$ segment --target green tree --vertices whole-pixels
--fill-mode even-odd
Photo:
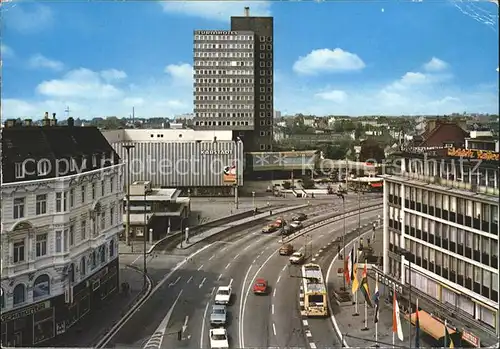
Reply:
[[[361,149],[359,159],[362,163],[368,160],[374,160],[372,161],[380,162],[385,159],[385,153],[384,151],[377,142],[377,141],[372,138],[369,138],[361,143]]]

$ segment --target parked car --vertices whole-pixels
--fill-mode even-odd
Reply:
[[[210,324],[213,326],[222,326],[226,325],[227,319],[227,313],[226,306],[224,305],[219,305],[215,304],[217,305],[213,305],[212,310],[210,317]]]
[[[274,232],[278,229],[274,224],[270,224],[265,226],[262,228],[262,233],[270,233]]]
[[[253,293],[256,294],[267,294],[268,286],[267,280],[266,280],[262,278],[258,278],[255,282],[253,288]]]
[[[301,252],[294,252],[290,258],[289,259],[290,263],[293,264],[301,264],[303,263],[305,258],[303,253]]]
[[[280,248],[279,253],[280,255],[284,255],[287,256],[293,253],[294,252],[294,248],[293,245],[289,244],[285,244]]]

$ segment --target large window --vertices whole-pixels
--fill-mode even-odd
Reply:
[[[47,212],[47,196],[46,194],[42,194],[40,195],[36,195],[36,215],[46,214]]]
[[[25,216],[25,198],[16,198],[14,199],[13,212],[13,218],[16,219],[24,218]]]
[[[46,297],[50,295],[50,279],[48,275],[44,274],[39,276],[35,279],[33,286],[33,299],[34,301],[41,298]]]
[[[13,302],[14,306],[22,304],[26,301],[26,288],[24,284],[19,284],[17,285],[16,285],[13,291]]]
[[[56,253],[61,253],[63,248],[62,244],[63,242],[62,243],[63,236],[62,238],[63,232],[64,231],[59,230],[55,232],[55,247]]]
[[[13,247],[14,253],[13,258],[13,262],[16,263],[22,262],[25,261],[25,241],[23,240],[19,240],[21,241],[14,242]]]
[[[48,234],[44,233],[46,234],[40,234],[36,235],[36,257],[41,257],[47,255],[47,242]]]

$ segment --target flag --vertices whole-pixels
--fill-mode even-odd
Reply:
[[[352,257],[351,266],[352,264],[351,271],[351,280],[354,280],[354,276],[355,277],[357,272],[357,268],[358,258],[357,259],[358,254],[357,251],[356,246],[355,244],[352,250]]]
[[[400,311],[395,290],[394,288],[393,297],[393,333],[397,333],[397,335],[400,341],[404,340],[401,323],[400,316]]]
[[[416,307],[416,312],[415,321],[416,331],[415,342],[415,346],[416,348],[420,348],[420,328],[419,315],[418,300],[417,298]]]
[[[350,283],[352,281],[352,277],[353,263],[354,257],[353,250],[352,248],[350,254],[349,252],[348,269]]]
[[[448,327],[446,321],[445,322],[445,347],[450,348],[454,348],[454,344],[452,339],[448,331]]]
[[[344,274],[347,285],[348,284],[350,283],[350,279],[349,262],[350,256],[349,254],[345,256],[344,265]]]
[[[371,301],[369,287],[367,277],[367,266],[365,261],[365,264],[362,276],[361,286],[361,290],[363,293],[366,303],[371,307],[373,306]]]
[[[375,291],[373,296],[373,300],[375,305],[375,315],[374,322],[377,323],[379,322],[379,300],[380,294],[379,296],[378,278],[378,274],[376,274],[376,278]]]

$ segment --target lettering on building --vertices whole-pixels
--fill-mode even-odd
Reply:
[[[238,35],[238,32],[234,31],[228,31],[222,30],[216,31],[212,30],[208,31],[200,30],[202,31],[196,31],[195,34],[200,35]]]
[[[483,150],[469,149],[453,148],[449,148],[448,151],[448,156],[465,158],[478,160],[493,161],[500,161],[499,153]]]
[[[462,335],[462,339],[466,341],[476,348],[480,347],[480,340],[478,337],[467,331],[463,331]]]
[[[6,321],[5,322],[14,320],[27,316],[32,315],[42,310],[46,309],[50,307],[50,301],[44,301],[46,302],[39,303],[25,308],[18,311],[5,314],[2,314],[0,318],[2,322]]]
[[[202,150],[201,153],[201,155],[205,156],[216,155],[232,155],[233,151],[231,150]]]

